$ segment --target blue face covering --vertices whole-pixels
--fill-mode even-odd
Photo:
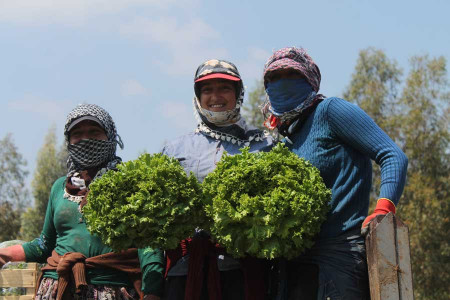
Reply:
[[[302,78],[296,79],[280,79],[273,82],[269,82],[267,85],[266,91],[269,97],[270,102],[273,112],[280,115],[284,113],[288,112],[296,108],[305,101],[308,97],[313,91],[312,87],[306,80]]]

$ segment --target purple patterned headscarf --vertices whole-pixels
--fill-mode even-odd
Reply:
[[[303,48],[287,47],[276,51],[267,61],[264,68],[264,84],[266,89],[272,72],[282,70],[295,70],[304,76],[306,81],[310,84],[313,90],[306,99],[295,108],[287,112],[280,114],[275,113],[272,108],[269,97],[268,96],[261,110],[266,119],[264,125],[271,130],[277,129],[282,135],[287,136],[293,129],[289,127],[293,124],[298,124],[301,117],[305,118],[326,96],[317,93],[320,88],[321,74],[319,69],[312,59]]]
[[[319,69],[312,59],[307,53],[305,49],[301,48],[291,47],[287,47],[276,51],[269,59],[266,63],[264,69],[264,83],[266,86],[267,82],[268,76],[274,71],[286,69],[292,69],[297,71],[301,73],[306,79],[316,93],[319,91],[321,78],[321,74]]]

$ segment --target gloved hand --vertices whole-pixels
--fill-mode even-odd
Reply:
[[[362,225],[361,230],[361,235],[365,236],[368,232],[369,226],[368,226],[371,221],[378,215],[385,215],[391,212],[395,214],[396,208],[393,202],[390,200],[386,198],[379,198],[378,201],[374,211],[371,215],[367,216]]]

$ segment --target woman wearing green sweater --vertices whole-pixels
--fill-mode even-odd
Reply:
[[[0,267],[7,261],[47,262],[35,299],[122,299],[143,298],[147,300],[160,299],[163,281],[163,255],[161,251],[149,249],[131,249],[115,254],[111,248],[102,243],[99,237],[89,234],[83,217],[82,208],[88,201],[86,196],[89,190],[89,185],[92,181],[117,165],[121,160],[116,154],[116,146],[123,148],[123,144],[116,131],[115,125],[110,115],[101,107],[91,104],[81,104],[69,113],[64,132],[69,155],[67,176],[58,179],[52,187],[47,209],[44,226],[40,237],[22,245],[16,245],[0,250]]]

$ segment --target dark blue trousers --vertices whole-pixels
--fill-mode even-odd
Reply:
[[[327,300],[370,300],[365,245],[364,239],[360,234],[358,229],[338,237],[322,241],[318,241],[313,248],[308,251],[303,255],[293,260],[285,262],[285,266],[280,268],[286,270],[281,272],[281,282],[277,299],[298,300],[296,299]]]

